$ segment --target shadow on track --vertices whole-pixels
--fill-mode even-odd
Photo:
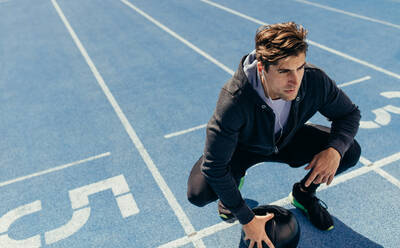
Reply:
[[[296,217],[300,225],[301,231],[300,240],[298,246],[298,248],[367,248],[383,248],[383,246],[376,243],[367,238],[353,230],[334,216],[332,216],[334,220],[335,226],[334,230],[328,231],[321,231],[314,227],[309,221],[306,216],[303,215],[301,211],[294,208],[289,209]],[[245,244],[240,239],[239,248],[247,248]],[[252,207],[256,207],[253,205],[257,202],[247,199],[246,198],[246,202],[251,202]]]

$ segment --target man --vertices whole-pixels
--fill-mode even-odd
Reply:
[[[264,231],[265,224],[273,215],[255,216],[242,198],[239,187],[247,169],[253,165],[262,162],[278,162],[285,163],[292,167],[297,167],[308,164],[305,169],[311,170],[306,176],[294,185],[290,195],[293,205],[305,212],[316,227],[322,230],[329,230],[333,228],[333,221],[326,208],[315,195],[317,187],[323,183],[330,184],[335,176],[356,164],[360,156],[361,148],[354,138],[359,127],[360,111],[323,71],[305,62],[307,47],[306,38],[307,30],[292,22],[259,27],[255,39],[255,51],[243,57],[237,71],[221,90],[215,111],[207,126],[207,134],[204,153],[193,167],[188,182],[188,200],[199,207],[219,199],[218,208],[221,219],[230,222],[239,219],[251,247],[256,244],[261,248],[264,241],[270,248],[274,247]],[[330,128],[305,123],[318,111],[332,122]],[[272,190],[267,184],[264,191]],[[268,184],[268,174],[265,180]]]

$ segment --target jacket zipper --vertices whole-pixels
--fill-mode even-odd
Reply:
[[[293,111],[291,111],[290,115],[293,114],[294,121],[293,126],[294,127],[296,127],[298,121],[297,114],[298,105],[300,101],[300,97],[298,96],[297,96],[293,105]],[[274,154],[280,153],[279,152],[279,150],[276,144],[275,139],[275,134],[273,134],[273,140]],[[288,134],[287,136],[290,136],[290,130]],[[275,114],[273,113],[275,117],[276,118]],[[282,136],[280,139],[283,138]],[[274,120],[275,122],[275,119]],[[283,137],[283,134],[282,135]]]
[[[270,110],[272,113],[273,118],[274,116],[273,120],[272,131],[272,136],[273,152],[275,154],[277,154],[279,151],[276,145],[275,138],[274,128],[275,122],[275,118],[276,118],[275,114],[272,109]],[[267,108],[268,105],[264,103],[264,104],[261,105],[262,110],[267,110],[268,106]]]

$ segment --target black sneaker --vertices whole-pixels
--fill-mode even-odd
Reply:
[[[294,206],[302,211],[306,215],[307,215],[313,225],[317,227],[318,229],[328,231],[334,228],[333,220],[331,216],[327,210],[327,207],[325,203],[317,198],[314,193],[302,192],[300,189],[300,183],[295,183],[292,191],[289,196],[289,198]]]
[[[229,210],[224,206],[220,200],[218,200],[218,213],[220,218],[224,221],[228,223],[232,223],[236,221],[237,219],[231,212],[230,210]]]

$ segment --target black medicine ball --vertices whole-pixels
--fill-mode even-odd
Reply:
[[[265,227],[266,233],[269,238],[272,242],[276,248],[296,248],[298,244],[300,236],[300,227],[296,218],[291,212],[284,208],[279,206],[271,205],[263,205],[252,209],[255,215],[265,215],[268,213],[273,213],[274,217],[266,223]],[[244,232],[242,229],[241,238],[241,247],[249,247],[250,243],[250,240],[244,240],[245,236]],[[263,248],[268,248],[268,247],[263,241]]]

